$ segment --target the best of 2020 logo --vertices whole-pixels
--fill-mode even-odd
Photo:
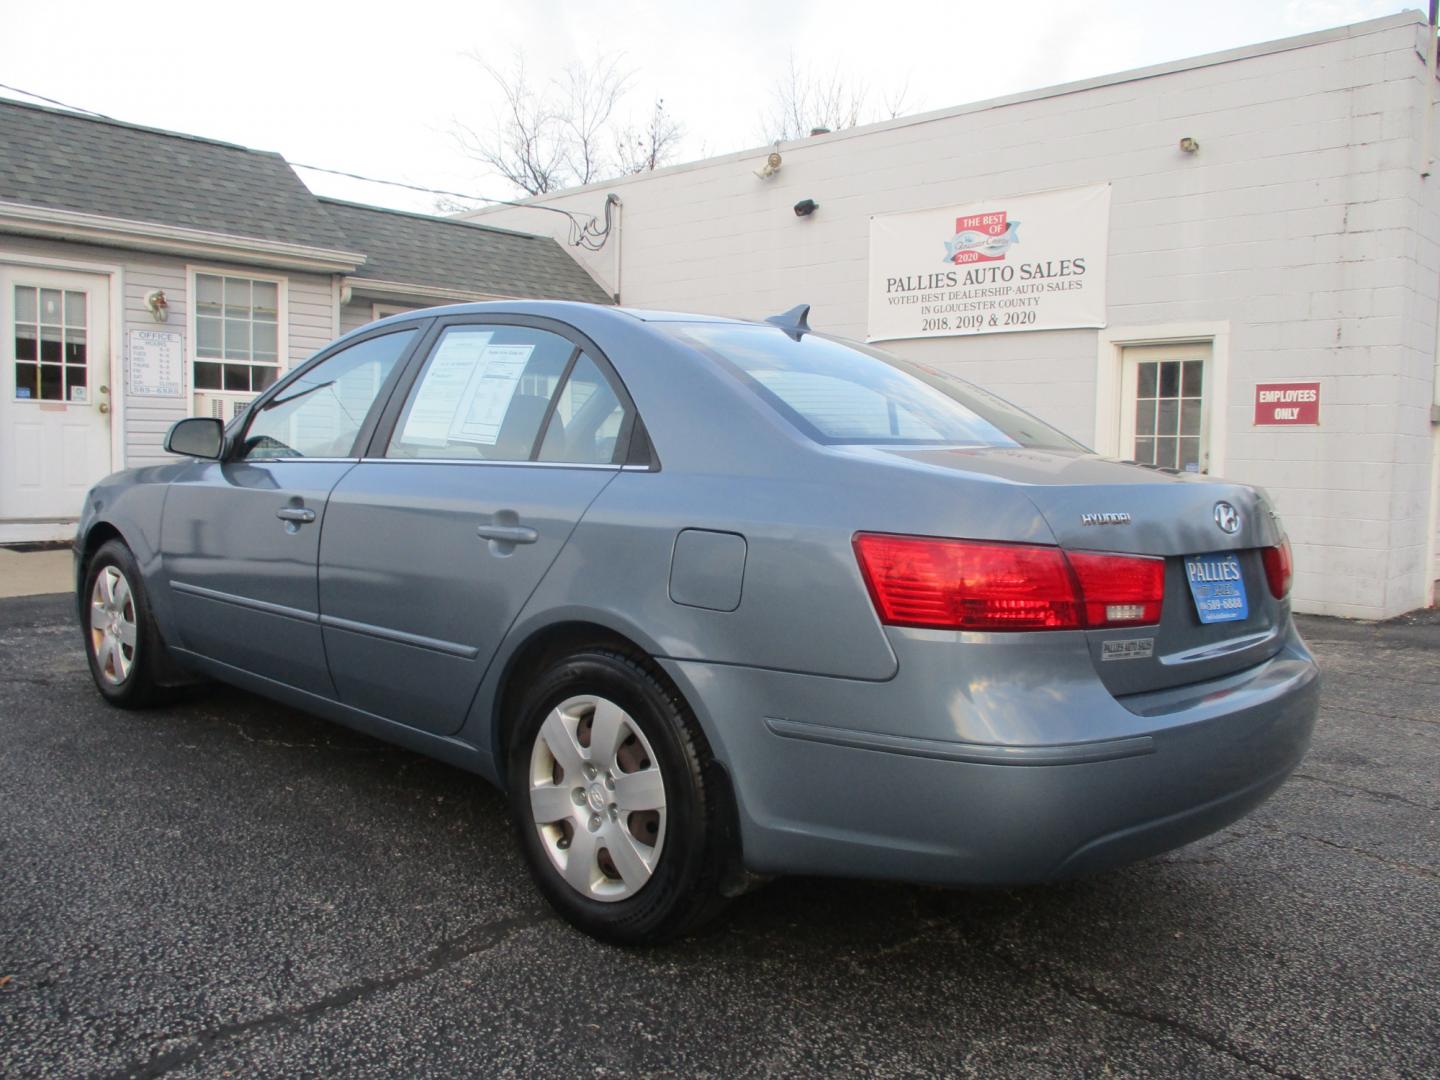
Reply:
[[[987,261],[1002,261],[1010,246],[1018,242],[1019,221],[1008,221],[1008,212],[1001,211],[968,215],[957,218],[954,236],[945,242],[945,262],[961,265]]]

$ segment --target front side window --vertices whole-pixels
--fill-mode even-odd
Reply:
[[[662,327],[729,369],[769,404],[810,437],[824,444],[1019,446],[1075,450],[1082,447],[1059,432],[1007,402],[937,370],[861,345],[806,332],[797,340],[779,328],[747,324],[676,323]]]
[[[412,341],[417,330],[409,329],[363,340],[336,353],[298,375],[256,409],[243,439],[242,457],[247,460],[286,458],[329,458],[350,456],[363,422],[395,366]]]
[[[271,386],[279,372],[279,318],[280,282],[197,272],[194,276],[195,330],[195,356],[194,385],[197,390],[218,390],[240,392],[259,392]]]
[[[472,324],[447,327],[428,357],[397,422],[385,456],[395,458],[488,461],[522,461],[534,459],[542,425],[560,441],[567,418],[583,407],[581,398],[596,391],[594,383],[561,387],[572,367],[582,371],[579,349],[564,337],[535,328],[492,324]],[[598,451],[604,419],[596,423],[590,447],[580,449],[593,456]],[[557,443],[548,460],[570,460],[568,444]]]

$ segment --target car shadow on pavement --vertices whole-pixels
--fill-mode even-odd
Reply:
[[[1013,889],[955,889],[847,879],[783,878],[764,883],[733,902],[717,922],[660,951],[690,954],[721,952],[829,955],[839,941],[856,954],[885,955],[937,945],[996,943],[1024,934],[1028,947],[1042,947],[1059,956],[1083,938],[1083,948],[1093,961],[1097,949],[1122,957],[1142,940],[1144,922],[1165,927],[1159,935],[1170,939],[1186,911],[1213,906],[1203,879],[1186,871],[1214,837],[1179,853],[1087,880]],[[359,811],[387,820],[389,827],[408,834],[402,848],[434,854],[436,823],[443,825],[453,866],[471,866],[474,874],[512,873],[519,888],[531,887],[515,846],[505,795],[482,779],[441,762],[229,687],[192,690],[176,705],[144,715],[187,742],[204,730],[206,746],[239,755],[238,767],[255,767],[257,784],[274,778],[273,759],[304,753],[311,779],[322,779],[328,796],[353,798]],[[555,916],[555,929],[573,933]]]

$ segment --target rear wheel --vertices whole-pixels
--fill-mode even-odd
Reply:
[[[82,621],[90,670],[97,688],[110,703],[124,708],[139,708],[157,703],[163,694],[154,677],[163,646],[151,616],[142,578],[129,548],[119,540],[110,540],[99,548],[87,566]]]
[[[538,886],[553,906],[577,927],[605,940],[627,944],[659,943],[694,928],[720,908],[719,877],[723,859],[722,820],[715,791],[705,782],[711,756],[693,715],[676,693],[634,658],[596,649],[571,654],[543,672],[523,701],[510,742],[508,782],[511,805],[526,858]]]

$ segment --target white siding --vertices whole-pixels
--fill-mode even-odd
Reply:
[[[340,333],[344,334],[356,329],[373,321],[373,302],[366,300],[354,300],[347,304],[342,305],[340,309]]]
[[[784,167],[768,182],[754,175],[769,147],[552,197],[549,204],[595,213],[611,189],[623,199],[621,302],[627,305],[758,317],[809,301],[813,326],[864,338],[869,218],[874,215],[1103,182],[1112,183],[1108,311],[1110,329],[1197,322],[1230,327],[1228,395],[1221,408],[1228,476],[1267,487],[1288,524],[1297,554],[1296,605],[1302,610],[1366,617],[1385,617],[1426,604],[1432,571],[1426,564],[1435,519],[1430,411],[1435,392],[1436,310],[1440,280],[1440,201],[1417,171],[1425,89],[1419,16],[1406,15],[1151,72],[781,146]],[[895,342],[885,346],[986,384],[1087,442],[1095,441],[1098,332],[1073,330]],[[1322,383],[1321,428],[1253,428],[1254,383],[1306,378]],[[530,230],[550,228],[549,216],[518,207],[475,215],[489,224]],[[571,251],[603,284],[615,287],[614,243],[598,254]],[[820,203],[813,217],[797,220],[790,207],[805,197]],[[1182,135],[1199,140],[1194,156],[1176,149]]]
[[[334,339],[335,314],[331,275],[323,275],[290,273],[288,295],[289,343],[288,353],[291,367],[303,361]]]
[[[112,387],[112,399],[118,403],[124,427],[122,440],[123,460],[115,462],[116,469],[173,460],[162,449],[164,434],[173,422],[190,414],[191,373],[186,369],[186,395],[179,398],[137,397],[126,393],[124,344],[131,329],[158,329],[144,299],[157,289],[165,292],[169,314],[163,329],[180,334],[188,346],[189,297],[187,267],[199,265],[243,276],[285,277],[288,314],[288,365],[293,366],[333,339],[334,318],[331,276],[269,270],[243,264],[199,263],[181,257],[22,237],[0,236],[0,262],[7,251],[51,259],[121,266],[123,277],[121,339],[111,345],[122,357],[120,385]]]

